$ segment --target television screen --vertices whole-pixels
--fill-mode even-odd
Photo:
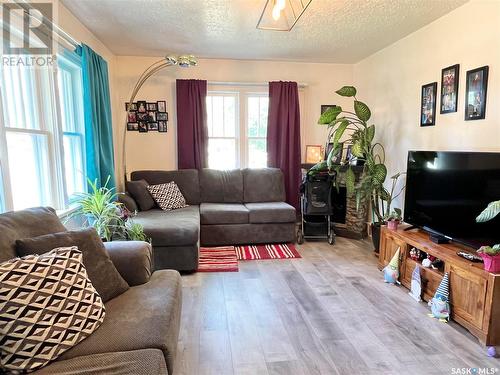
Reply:
[[[477,248],[483,245],[492,245],[500,242],[500,215],[488,222],[482,223],[476,223],[475,219],[490,202],[500,200],[500,153],[456,152],[424,151],[410,151],[408,155],[407,176],[405,199],[404,221],[408,223],[433,232],[450,237],[455,241]]]

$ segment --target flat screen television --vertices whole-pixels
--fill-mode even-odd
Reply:
[[[421,151],[409,151],[408,156],[404,216],[404,221],[408,223],[433,233],[445,236],[454,241],[476,248],[483,245],[491,245],[500,242],[500,215],[488,222],[482,223],[476,223],[475,219],[490,202],[500,200],[500,153]]]

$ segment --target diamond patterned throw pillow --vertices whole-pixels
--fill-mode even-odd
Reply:
[[[172,182],[163,184],[153,185],[149,185],[148,189],[155,201],[162,210],[172,210],[180,208],[187,207],[186,201],[184,197],[178,187],[176,183],[172,181]]]
[[[82,262],[82,254],[76,246],[56,249],[40,256],[34,255],[14,259],[0,264],[0,309],[2,318],[0,320],[0,369],[10,373],[30,372],[40,368],[83,340],[95,331],[102,324],[105,314],[105,310],[102,300],[88,278],[86,270]]]

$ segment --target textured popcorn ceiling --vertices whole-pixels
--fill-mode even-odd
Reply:
[[[255,28],[265,0],[62,0],[63,4],[117,55],[159,56],[168,53],[192,53],[200,57],[211,58],[282,60],[317,62],[354,63],[413,32],[467,2],[467,0],[314,0],[291,32],[263,31]],[[453,36],[453,30],[447,35],[435,35],[436,38]],[[428,55],[429,51],[422,51],[423,55]]]

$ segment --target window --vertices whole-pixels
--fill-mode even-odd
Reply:
[[[0,78],[1,82],[0,101],[3,110],[0,119],[0,211],[17,210],[32,206],[47,205],[63,210],[68,204],[69,198],[73,193],[84,190],[83,123],[81,72],[76,55],[70,53],[58,56],[58,69],[51,68],[3,67]]]
[[[236,91],[209,91],[207,98],[207,122],[209,138],[208,152],[209,156],[209,167],[216,169],[229,169],[249,167],[254,168],[267,167],[266,141],[267,133],[268,93],[259,93],[247,92],[243,89]]]

